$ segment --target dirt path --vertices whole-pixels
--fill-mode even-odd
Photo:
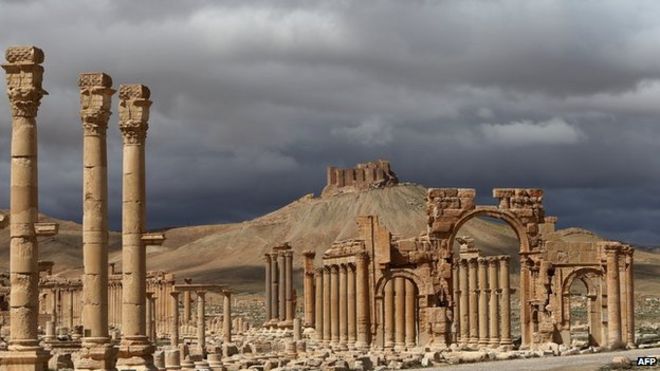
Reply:
[[[579,355],[559,357],[549,357],[486,362],[456,365],[435,368],[439,370],[472,370],[505,371],[549,370],[556,371],[580,371],[595,370],[611,362],[612,358],[616,356],[628,356],[634,363],[639,356],[644,356],[653,355],[657,357],[660,356],[660,348],[655,348],[651,349],[642,349]],[[648,367],[640,369],[649,369]]]

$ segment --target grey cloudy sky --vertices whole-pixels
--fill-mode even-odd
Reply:
[[[560,216],[560,226],[580,225],[612,238],[647,244],[660,244],[660,27],[660,2],[654,1],[188,1],[0,1],[0,47],[33,43],[46,51],[45,96],[39,114],[40,210],[61,218],[81,220],[81,137],[77,77],[80,72],[105,71],[118,83],[141,82],[151,87],[153,104],[148,141],[148,215],[150,227],[235,221],[260,215],[324,186],[326,165],[348,166],[371,159],[388,158],[401,179],[430,186],[477,187],[482,202],[490,202],[490,188],[503,186],[544,187],[548,214]],[[119,227],[121,142],[115,114],[109,131],[112,226]],[[7,100],[0,98],[0,205],[7,205],[10,117]]]

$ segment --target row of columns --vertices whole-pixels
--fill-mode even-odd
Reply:
[[[292,280],[292,275],[293,253],[288,245],[284,245],[287,247],[280,249],[274,247],[273,252],[265,254],[266,264],[266,300],[265,298],[267,316],[266,325],[271,326],[288,327],[292,327],[294,315],[294,302]]]
[[[406,347],[414,347],[417,343],[417,312],[418,308],[417,299],[418,292],[413,281],[402,277],[396,277],[388,280],[384,287],[384,348],[390,348],[402,349]]]
[[[355,261],[348,263],[330,264],[316,270],[314,289],[314,295],[309,294],[304,296],[313,298],[314,302],[311,307],[315,308],[314,319],[314,325],[318,340],[330,346],[341,348],[366,348],[371,344],[367,266],[367,254],[362,253],[355,255]]]
[[[50,314],[54,326],[59,327],[63,326],[71,329],[75,326],[80,324],[82,309],[80,304],[81,292],[79,287],[55,287],[44,289],[48,293],[42,293],[40,303],[40,311],[45,314]]]
[[[496,257],[481,257],[459,258],[454,265],[454,314],[456,341],[461,344],[476,347],[512,347],[511,330],[511,324],[509,260],[509,256],[498,256]]]

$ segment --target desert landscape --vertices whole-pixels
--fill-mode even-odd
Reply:
[[[0,105],[0,371],[231,371],[550,370],[660,369],[660,216],[659,67],[660,4],[652,1],[627,2],[429,1],[196,1],[156,0],[100,2],[37,0],[27,2],[0,0],[0,42],[6,97]]]

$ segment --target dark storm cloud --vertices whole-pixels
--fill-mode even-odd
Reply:
[[[379,157],[390,159],[401,179],[431,186],[477,187],[481,202],[490,202],[490,188],[502,186],[532,186],[545,188],[548,213],[560,217],[560,226],[581,225],[609,237],[656,245],[660,240],[654,221],[659,214],[660,158],[660,63],[660,6],[654,1],[627,2],[483,1],[331,1],[169,1],[4,1],[0,1],[0,48],[16,44],[36,44],[46,51],[45,96],[39,114],[40,140],[40,205],[43,212],[80,221],[81,187],[81,138],[77,78],[78,72],[105,71],[118,83],[141,82],[151,86],[153,103],[148,141],[148,202],[150,227],[232,221],[255,217],[323,187],[326,164],[346,166]],[[120,227],[121,142],[114,114],[109,132],[111,213],[113,228]],[[7,101],[0,101],[1,188],[7,190],[10,123]],[[0,203],[7,205],[7,191],[0,193]]]

